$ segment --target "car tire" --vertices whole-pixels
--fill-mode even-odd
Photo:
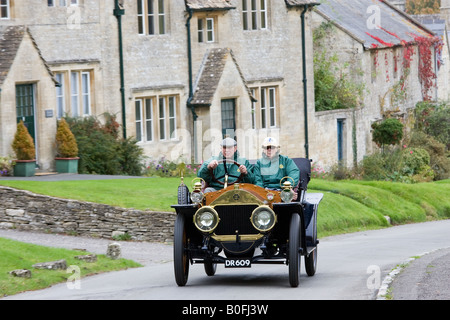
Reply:
[[[182,214],[178,214],[175,221],[174,234],[174,267],[175,279],[178,286],[185,286],[187,282],[188,278],[189,270],[189,260],[187,246],[187,240],[185,224],[185,216]]]
[[[317,245],[316,247],[309,255],[305,256],[305,266],[306,272],[308,276],[314,276],[316,272],[317,264],[317,249],[318,251]]]
[[[289,282],[292,287],[298,287],[299,283],[301,262],[301,255],[299,251],[300,246],[301,242],[301,235],[300,226],[301,228],[300,217],[298,213],[293,213],[291,219],[290,223],[289,240],[289,266]]]
[[[212,260],[213,259],[205,259],[204,261],[204,265],[205,273],[209,276],[214,276],[216,272],[217,267],[217,263],[213,263]]]

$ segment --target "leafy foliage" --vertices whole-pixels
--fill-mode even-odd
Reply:
[[[67,121],[77,141],[79,152],[79,173],[89,173],[119,175],[141,175],[143,171],[143,150],[137,145],[137,141],[132,138],[125,139],[117,138],[117,134],[118,130],[113,130],[110,128],[117,128],[114,115],[109,117],[106,125],[102,125],[97,119],[91,116],[82,118],[67,118]]]
[[[380,123],[372,123],[373,135],[373,141],[379,146],[390,145],[394,145],[399,143],[403,137],[403,124],[397,119],[389,118]]]
[[[417,15],[418,14],[428,14],[439,13],[440,11],[440,0],[407,0],[406,3],[406,12],[409,14]]]
[[[364,91],[364,83],[357,83],[351,79],[349,72],[344,70],[348,65],[339,63],[337,54],[331,55],[326,51],[326,45],[321,42],[325,37],[333,31],[333,25],[329,23],[324,23],[314,31],[314,77],[315,99],[315,107],[317,111],[354,108],[358,106]]]
[[[18,160],[35,160],[35,146],[32,138],[22,120],[18,124],[16,133],[13,140],[12,147],[15,153]]]

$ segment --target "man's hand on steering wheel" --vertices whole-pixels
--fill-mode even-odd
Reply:
[[[209,163],[207,167],[210,171],[213,181],[215,181],[221,184],[225,183],[219,180],[220,179],[224,178],[224,176],[219,177],[215,177],[214,173],[214,169],[218,167],[219,163],[223,163],[224,167],[225,166],[227,161],[228,162],[235,164],[239,168],[238,172],[241,174],[239,176],[231,174],[227,175],[231,177],[237,178],[237,180],[231,183],[228,183],[228,185],[231,185],[235,183],[239,183],[243,178],[245,174],[246,176],[248,173],[247,169],[245,165],[242,165],[233,160],[229,160],[223,159],[225,160],[213,160]]]

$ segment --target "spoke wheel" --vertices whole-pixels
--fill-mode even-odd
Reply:
[[[289,242],[289,281],[291,287],[297,287],[299,284],[300,273],[301,261],[301,255],[299,252],[301,235],[300,228],[300,217],[297,213],[293,213],[291,219],[290,223]]]
[[[175,279],[178,286],[182,286],[186,285],[188,279],[189,269],[189,260],[187,246],[187,239],[185,225],[185,216],[182,214],[178,214],[176,218],[174,232],[174,267]]]

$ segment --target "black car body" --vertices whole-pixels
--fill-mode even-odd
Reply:
[[[197,181],[192,191],[183,183],[178,187],[178,204],[172,206],[177,212],[174,233],[174,267],[176,284],[183,287],[188,281],[189,268],[190,264],[203,264],[207,275],[211,276],[215,274],[217,264],[222,264],[226,267],[250,267],[254,264],[283,264],[289,266],[289,284],[295,288],[299,284],[301,256],[305,256],[305,268],[308,275],[314,276],[317,265],[317,209],[323,195],[319,193],[307,194],[307,187],[311,173],[310,160],[303,159],[299,162],[300,181],[298,186],[291,186],[289,177],[280,182],[281,190],[267,190],[256,185],[243,183],[225,184],[222,190],[203,194],[201,184]]]

